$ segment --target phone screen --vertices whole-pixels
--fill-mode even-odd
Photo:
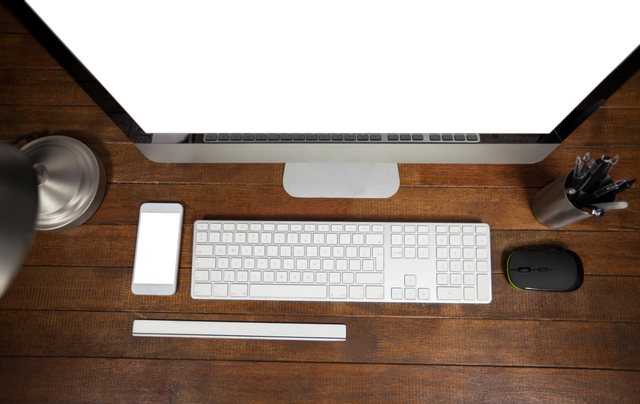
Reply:
[[[180,211],[172,212],[161,212],[147,211],[156,209],[162,210],[162,204],[145,204],[141,209],[138,228],[134,266],[132,291],[137,294],[167,294],[172,285],[176,284],[182,221],[182,212],[179,204]]]

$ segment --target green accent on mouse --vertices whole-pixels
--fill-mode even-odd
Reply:
[[[520,290],[524,290],[525,289],[520,288],[513,284],[512,280],[511,282],[509,267],[509,262],[512,256],[513,255],[517,253],[519,251],[516,251],[509,255],[509,256],[507,260],[507,276],[509,281],[512,286]]]

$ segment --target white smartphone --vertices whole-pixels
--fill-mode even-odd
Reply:
[[[137,295],[160,295],[167,296],[176,293],[183,214],[183,207],[176,203],[144,203],[140,208],[135,255],[133,269],[132,292]]]

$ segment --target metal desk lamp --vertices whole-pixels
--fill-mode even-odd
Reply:
[[[88,220],[96,211],[104,196],[106,185],[105,169],[101,161],[94,152],[78,140],[63,136],[49,136],[30,142],[20,150],[7,144],[0,144],[0,297],[4,294],[22,265],[28,251],[35,230],[44,231],[65,231],[76,227]]]

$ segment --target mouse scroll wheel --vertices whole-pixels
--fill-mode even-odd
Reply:
[[[521,267],[517,269],[520,272],[530,272],[531,270],[531,268],[525,267]]]

